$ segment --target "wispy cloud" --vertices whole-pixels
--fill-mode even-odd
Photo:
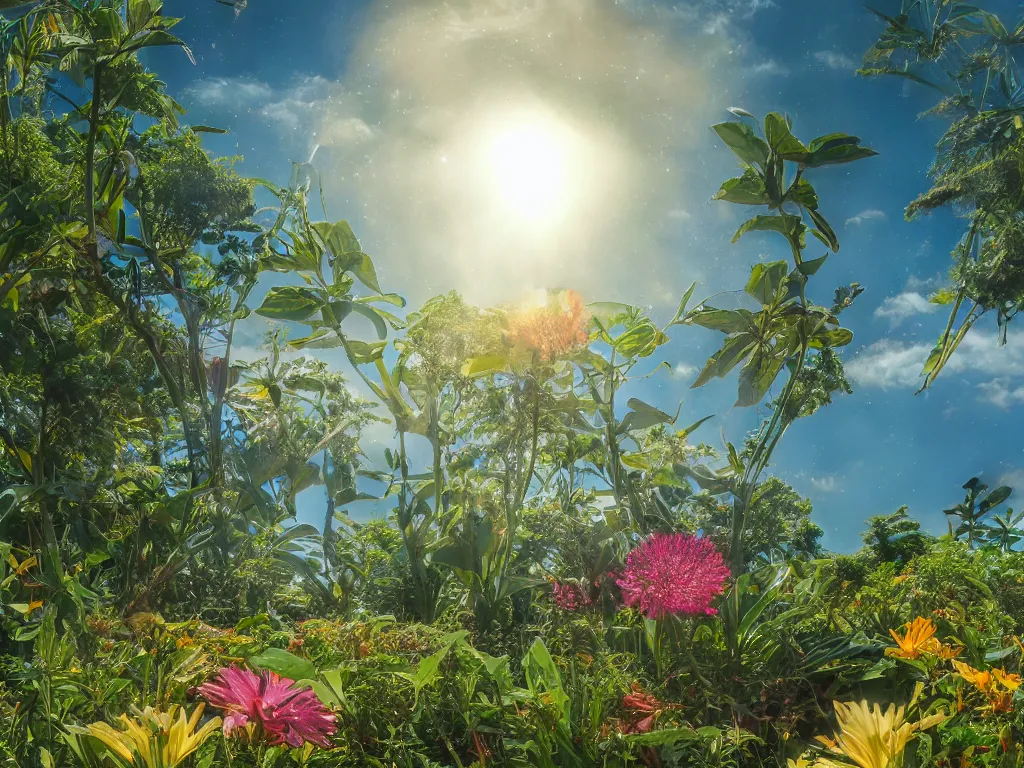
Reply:
[[[876,221],[883,221],[887,219],[885,212],[878,209],[866,209],[854,216],[849,218],[845,222],[845,226],[858,226],[867,222]]]
[[[769,59],[755,63],[752,68],[753,73],[761,75],[783,75],[788,74],[789,70],[786,66],[773,59]]]
[[[852,75],[857,67],[857,61],[850,55],[834,50],[822,50],[812,54],[817,62],[830,69],[847,71]]]
[[[821,493],[830,493],[838,491],[842,489],[842,478],[834,474],[829,474],[811,478],[811,484],[814,489]]]
[[[888,319],[894,326],[915,315],[934,313],[940,307],[930,302],[928,298],[917,292],[907,291],[894,296],[886,297],[881,305],[874,310],[874,317]]]

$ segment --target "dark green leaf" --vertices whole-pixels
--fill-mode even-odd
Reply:
[[[738,398],[735,405],[745,407],[759,403],[776,378],[784,362],[784,357],[780,351],[755,351],[741,370],[739,380]]]
[[[739,204],[756,205],[768,204],[770,200],[767,193],[763,176],[753,168],[748,167],[742,176],[727,180],[713,198]]]

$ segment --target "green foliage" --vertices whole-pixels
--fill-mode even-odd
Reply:
[[[183,47],[157,0],[35,1],[0,29],[0,625],[0,766],[100,768],[116,758],[85,727],[146,706],[195,705],[195,687],[229,664],[284,675],[319,698],[338,727],[327,748],[263,743],[257,729],[209,739],[185,766],[588,767],[783,765],[820,754],[833,700],[907,701],[914,719],[945,710],[949,719],[910,742],[903,764],[1011,765],[1021,757],[1020,696],[1006,695],[1021,670],[1020,624],[1024,599],[1020,514],[999,511],[1010,491],[970,481],[949,538],[927,537],[904,510],[869,519],[864,551],[841,557],[822,552],[809,501],[765,471],[787,427],[851,391],[836,350],[853,340],[838,318],[862,290],[855,284],[838,289],[830,305],[812,303],[806,288],[827,257],[806,258],[808,231],[834,253],[839,245],[808,176],[817,169],[872,156],[856,137],[837,132],[803,143],[779,113],[714,126],[744,169],[719,190],[720,200],[763,207],[735,236],[782,236],[793,260],[755,264],[736,310],[691,305],[691,285],[668,322],[636,306],[596,302],[563,290],[532,304],[480,308],[451,292],[404,313],[405,300],[385,289],[349,222],[314,221],[307,205],[314,169],[297,163],[287,186],[243,178],[202,148],[203,127],[181,128],[181,109],[138,55],[149,46]],[[650,617],[623,606],[617,579],[638,541],[653,533],[700,531],[731,557],[734,577],[707,615]],[[709,416],[637,397],[637,381],[659,375],[662,346],[688,325],[726,335],[694,385],[739,371],[738,404],[766,404],[768,419],[740,445],[715,450],[695,439]],[[979,169],[971,193],[993,211],[1017,180],[1008,149],[987,180]],[[943,35],[1000,34],[987,14],[943,12]],[[274,324],[259,355],[238,361],[238,343],[253,312]],[[295,522],[296,497],[315,488],[323,495],[323,526]],[[370,402],[321,359],[297,351],[339,349]],[[934,621],[935,643],[905,652],[913,619]],[[954,654],[1002,685],[981,689],[945,657]],[[385,423],[394,434],[369,441],[368,427]],[[257,214],[256,186],[277,202]],[[375,502],[377,517],[356,516],[358,502]],[[289,341],[284,323],[304,326]]]
[[[950,272],[951,286],[934,294],[932,302],[951,306],[948,324],[924,366],[922,389],[932,385],[971,327],[984,315],[995,312],[1001,343],[1005,343],[1008,323],[1024,305],[1024,232],[1021,225],[1022,204],[1021,186],[1024,152],[1024,103],[1021,98],[1016,47],[1024,33],[1024,25],[1009,29],[996,14],[961,0],[903,3],[899,15],[876,14],[886,22],[886,29],[865,55],[860,75],[895,75],[932,88],[943,96],[929,112],[947,121],[932,171],[933,187],[907,206],[907,219],[948,206],[965,213],[967,231],[953,253],[954,264]]]

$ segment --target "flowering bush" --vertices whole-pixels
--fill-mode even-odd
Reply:
[[[709,539],[678,533],[674,534],[654,534],[631,551],[622,572],[616,580],[627,606],[635,606],[651,619],[667,615],[692,616],[712,615],[717,612],[711,605],[712,600],[723,591],[729,572],[722,557]]]
[[[238,729],[245,730],[254,741],[262,739],[271,745],[286,744],[297,748],[307,742],[324,747],[330,746],[330,737],[336,730],[335,716],[321,704],[310,688],[294,688],[294,681],[265,670],[259,674],[236,667],[229,667],[221,670],[218,678],[199,687],[196,691],[214,706],[225,711],[223,727],[225,736],[230,736]]]

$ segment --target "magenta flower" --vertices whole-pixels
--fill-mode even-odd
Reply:
[[[553,582],[552,587],[552,596],[557,607],[565,611],[573,612],[590,605],[592,601],[585,589],[579,585],[569,582]]]
[[[201,686],[196,690],[214,706],[225,710],[223,729],[225,736],[229,736],[237,729],[252,726],[263,735],[269,745],[287,744],[298,748],[307,742],[323,747],[330,747],[330,737],[336,730],[335,716],[318,700],[311,688],[295,689],[294,681],[265,670],[259,674],[236,667],[228,667],[220,670],[218,678]]]
[[[641,542],[628,556],[625,567],[615,580],[621,590],[626,606],[637,606],[648,618],[658,618],[667,614],[687,616],[710,615],[717,613],[710,605],[713,598],[723,591],[724,584],[730,573],[721,555],[710,540],[685,534],[656,534]]]

